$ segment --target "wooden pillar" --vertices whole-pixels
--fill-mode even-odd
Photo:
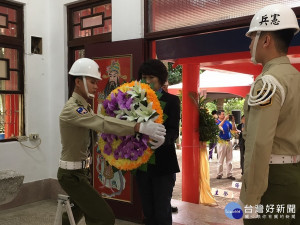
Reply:
[[[199,114],[197,108],[189,96],[189,92],[197,92],[199,79],[200,64],[183,64],[183,72],[182,105],[182,200],[185,201],[198,204],[199,202],[199,160],[199,134],[198,130],[199,124]]]

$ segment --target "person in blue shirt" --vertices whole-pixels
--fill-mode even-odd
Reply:
[[[233,116],[232,115],[231,123],[227,120],[229,119],[229,115],[225,115],[224,110],[219,110],[217,114],[218,114],[218,117],[217,124],[219,127],[220,131],[219,136],[219,140],[217,145],[218,155],[217,177],[217,179],[221,179],[223,175],[223,166],[224,160],[226,157],[226,162],[227,178],[233,180],[236,178],[232,176],[232,160],[233,156],[232,151],[232,144],[230,140],[231,138],[231,130],[236,130],[235,121]]]

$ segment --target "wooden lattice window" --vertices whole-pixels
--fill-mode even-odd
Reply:
[[[92,43],[109,42],[111,41],[112,21],[112,5],[110,0],[90,0],[79,3],[73,4],[68,6],[68,37],[69,59],[69,68],[73,63],[74,61],[80,58],[85,57],[85,52],[84,45],[90,44]],[[73,89],[73,85],[69,82],[69,97],[71,94]]]
[[[23,135],[24,131],[24,112],[23,108],[24,86],[23,55],[24,50],[23,23],[23,5],[7,2],[0,2],[0,141],[7,140],[14,140],[14,137]]]
[[[72,22],[71,27],[72,25],[72,39],[80,38],[85,37],[97,35],[106,33],[110,33],[112,29],[111,4],[111,3],[107,3],[109,4],[97,5],[93,5],[89,6],[86,8],[77,10],[73,10],[71,18]]]
[[[0,5],[0,35],[10,36],[13,37],[17,37],[18,33],[17,31],[18,29],[17,16],[17,10],[9,7],[7,7]]]

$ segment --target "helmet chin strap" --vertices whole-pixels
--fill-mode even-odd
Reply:
[[[257,45],[261,32],[262,31],[257,31],[254,41],[253,48],[252,47],[251,61],[255,64],[257,64],[256,57],[255,59],[256,55],[256,51]]]
[[[87,95],[88,98],[94,98],[95,97],[94,94],[90,94],[88,91],[86,80],[86,78],[87,77],[83,76],[83,80],[85,91]]]

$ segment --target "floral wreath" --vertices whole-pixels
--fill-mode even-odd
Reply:
[[[103,103],[101,114],[117,118],[123,120],[138,122],[144,122],[156,118],[154,122],[163,124],[163,111],[161,107],[160,102],[156,94],[148,84],[133,81],[133,82],[123,84],[112,91]],[[124,136],[120,136],[102,133],[99,138],[98,145],[100,152],[108,163],[120,170],[133,170],[148,162],[153,153],[153,151],[148,144],[149,140],[149,136],[144,134],[140,134]]]

